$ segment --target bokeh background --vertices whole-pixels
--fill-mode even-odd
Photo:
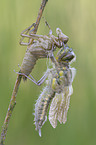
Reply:
[[[57,128],[53,129],[48,120],[44,125],[42,129],[42,135],[41,139],[36,131],[35,132],[34,118],[33,114],[34,110],[34,105],[37,98],[44,85],[40,87],[37,86],[30,81],[24,82],[22,81],[20,85],[16,100],[17,102],[16,106],[12,115],[9,125],[5,144],[8,145],[58,145],[92,145],[96,145],[96,0],[49,0],[45,9],[43,15],[46,19],[50,25],[54,35],[56,35],[55,31],[57,27],[61,28],[64,33],[70,38],[68,45],[71,46],[76,54],[77,58],[76,62],[72,65],[77,69],[77,73],[73,84],[74,92],[71,98],[70,107],[68,113],[68,119],[65,125],[58,124]],[[26,50],[25,46],[19,46],[20,35],[21,31],[31,25],[36,19],[41,2],[41,0],[26,0],[28,1],[20,0],[2,0],[0,3],[0,134],[3,123],[7,110],[17,75],[13,70],[19,71],[18,64],[22,65],[21,64]],[[43,74],[46,69],[46,60],[39,60],[34,69],[32,75],[38,80]],[[38,34],[48,34],[48,29],[45,25],[43,19],[42,19],[38,30]]]

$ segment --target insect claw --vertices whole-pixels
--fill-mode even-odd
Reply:
[[[35,30],[35,26],[33,29],[29,31],[29,35],[31,35],[31,33]]]

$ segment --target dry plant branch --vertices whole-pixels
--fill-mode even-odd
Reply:
[[[16,104],[16,97],[19,87],[22,77],[22,75],[18,74],[17,77],[13,91],[9,105],[7,113],[2,127],[1,136],[0,145],[4,145],[5,140],[8,128],[8,125],[12,114],[15,106]],[[35,25],[34,29],[33,34],[36,34],[40,21],[40,20],[42,16],[42,14],[47,2],[49,1],[47,0],[42,0],[42,1],[39,11],[37,19]],[[31,40],[32,42],[32,39]]]

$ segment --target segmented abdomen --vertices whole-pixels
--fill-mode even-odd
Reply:
[[[21,72],[28,76],[31,72],[34,67],[34,65],[35,65],[37,60],[39,59],[29,51],[31,50],[29,49],[27,49],[27,51],[23,60],[21,67]],[[23,76],[23,79],[25,79],[27,78]]]
[[[32,69],[33,69],[35,65],[37,60],[40,58],[47,58],[48,54],[44,49],[41,48],[43,47],[40,47],[34,43],[35,44],[33,44],[28,48],[27,48],[24,59],[23,60],[21,67],[21,73],[23,73],[28,76],[32,71]],[[24,75],[23,77],[24,81],[26,78]]]
[[[39,132],[39,136],[41,136],[41,128],[46,121],[47,119],[47,113],[48,107],[50,103],[50,102],[54,96],[55,94],[55,93],[50,86],[51,85],[47,86],[43,89],[43,91],[40,95],[35,105],[35,114],[34,112],[35,117],[34,121],[35,121],[36,130],[40,131]]]

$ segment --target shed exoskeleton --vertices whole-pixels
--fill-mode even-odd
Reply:
[[[23,75],[23,79],[25,80],[30,73],[31,73],[33,68],[34,68],[35,65],[37,60],[41,58],[44,58],[53,57],[53,51],[57,49],[55,48],[60,48],[65,44],[67,43],[69,38],[64,34],[62,32],[60,28],[58,28],[56,29],[57,37],[52,34],[52,30],[49,28],[50,29],[48,37],[47,35],[42,35],[32,34],[32,32],[34,29],[34,28],[31,30],[32,27],[35,27],[35,24],[32,24],[31,26],[24,30],[21,34],[22,38],[21,37],[20,44],[23,45],[28,45],[25,55],[25,56],[22,63],[20,72],[18,73],[22,75]],[[28,43],[23,42],[23,40],[25,37],[29,39]],[[35,78],[32,78],[33,82],[35,82],[34,79]],[[33,41],[30,41],[31,40]]]

